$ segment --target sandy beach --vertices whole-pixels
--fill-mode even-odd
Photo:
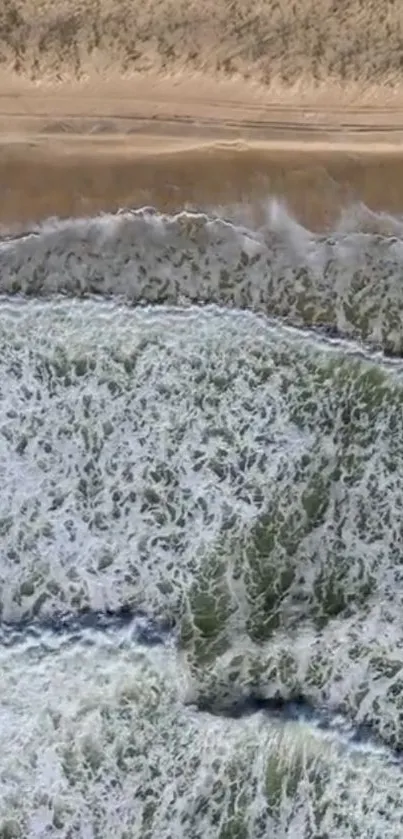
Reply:
[[[392,105],[325,104],[320,94],[299,106],[297,93],[285,97],[244,82],[174,76],[169,78],[147,75],[113,82],[65,82],[41,84],[8,78],[0,87],[0,182],[3,198],[0,209],[0,222],[4,225],[25,224],[50,215],[85,215],[130,206],[150,204],[169,211],[185,205],[208,206],[276,197],[285,200],[290,210],[309,227],[318,228],[332,224],[344,205],[361,200],[371,209],[403,213],[403,102]]]
[[[403,211],[403,96],[400,34],[403,15],[397,3],[387,0],[380,15],[375,3],[345,2],[302,3],[235,0],[229,4],[209,0],[204,4],[153,0],[116,3],[112,0],[66,0],[62,10],[47,0],[6,0],[0,11],[0,186],[2,193],[0,224],[26,224],[50,215],[84,215],[135,205],[152,204],[161,209],[177,209],[186,205],[207,206],[280,197],[300,220],[315,229],[331,225],[345,205],[359,200],[372,209],[399,213]]]

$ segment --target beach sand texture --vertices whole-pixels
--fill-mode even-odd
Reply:
[[[402,213],[403,85],[403,9],[398,2],[339,2],[328,0],[321,2],[205,2],[74,0],[56,4],[46,0],[3,0],[0,10],[0,185],[5,198],[0,207],[0,224],[28,223],[50,215],[85,215],[129,205],[152,204],[164,210],[175,210],[184,205],[205,206],[260,201],[270,196],[285,200],[291,212],[313,229],[334,224],[344,206],[359,201],[374,210]]]

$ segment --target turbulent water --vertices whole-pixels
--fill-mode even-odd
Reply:
[[[148,208],[89,220],[51,221],[17,238],[5,236],[0,244],[0,666],[0,839],[35,837],[143,839],[328,839],[401,837],[403,828],[403,409],[403,237],[400,220],[378,217],[378,230],[363,232],[348,216],[332,235],[312,235],[273,206],[264,225],[252,225],[245,210],[222,215],[186,212],[167,218]]]

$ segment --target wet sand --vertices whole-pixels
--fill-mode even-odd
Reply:
[[[282,198],[297,218],[315,230],[332,225],[344,206],[360,200],[371,209],[403,214],[403,99],[399,95],[360,104],[351,96],[328,95],[326,103],[322,89],[302,103],[297,92],[274,92],[238,79],[222,82],[201,76],[160,78],[149,74],[124,80],[32,84],[14,77],[4,79],[0,89],[0,224],[5,225],[26,224],[50,216],[86,215],[131,206],[150,204],[164,210],[174,210],[186,205],[206,207],[243,202],[257,203],[269,197]]]

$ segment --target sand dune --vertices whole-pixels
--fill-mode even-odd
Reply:
[[[399,0],[313,0],[149,0],[63,0],[62,4],[50,0],[3,0],[0,10],[0,61],[4,67],[31,78],[43,78],[44,74],[80,77],[90,70],[113,70],[118,73],[183,70],[233,75],[239,73],[244,77],[267,85],[277,81],[288,84],[303,82],[382,83],[400,86],[403,56],[403,8]]]

